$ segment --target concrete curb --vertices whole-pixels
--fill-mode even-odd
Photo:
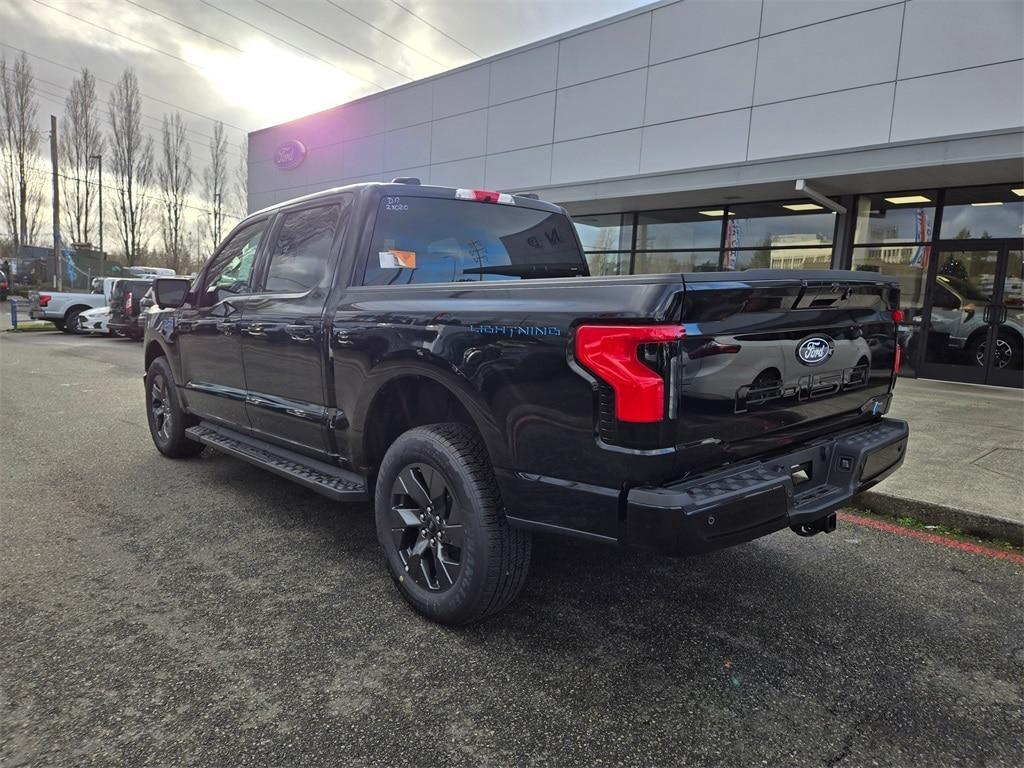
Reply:
[[[908,516],[928,524],[939,524],[959,529],[965,533],[983,537],[1008,540],[1019,545],[1024,543],[1024,523],[997,518],[975,512],[923,501],[904,498],[875,491],[866,491],[853,498],[853,504],[862,506],[875,513],[895,518]]]

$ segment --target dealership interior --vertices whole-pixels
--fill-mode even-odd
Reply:
[[[836,198],[838,213],[807,199],[602,214],[573,216],[593,275],[735,270],[758,268],[793,269],[850,269],[895,277],[901,284],[901,304],[907,319],[899,331],[906,353],[904,375],[1019,388],[1024,384],[1024,182],[1019,180],[976,187],[901,190]]]

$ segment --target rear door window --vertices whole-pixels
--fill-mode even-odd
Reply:
[[[385,196],[381,200],[363,281],[365,285],[472,282],[586,275],[587,267],[570,221],[564,214],[511,205],[438,198],[403,196]]]
[[[266,292],[304,292],[324,283],[330,276],[331,251],[340,218],[341,204],[336,203],[285,213],[268,265],[265,286]]]

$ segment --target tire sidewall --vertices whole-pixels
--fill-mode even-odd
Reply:
[[[186,416],[180,405],[178,398],[173,374],[165,358],[159,357],[152,362],[147,370],[145,380],[145,400],[147,419],[152,439],[158,450],[165,455],[172,457],[187,455],[187,447],[191,442],[185,434]],[[165,442],[157,435],[151,405],[153,384],[158,377],[163,379],[171,414],[171,427],[168,438]]]
[[[377,478],[374,503],[378,541],[384,550],[388,568],[403,595],[412,605],[432,619],[443,623],[458,624],[471,619],[485,592],[489,555],[480,509],[486,502],[467,469],[440,437],[424,429],[414,429],[400,437],[386,453]],[[434,592],[419,586],[407,573],[392,539],[389,515],[393,484],[402,470],[413,463],[425,464],[442,474],[448,488],[463,512],[463,546],[460,572],[455,584],[445,592]]]

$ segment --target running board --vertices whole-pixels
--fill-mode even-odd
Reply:
[[[367,499],[365,481],[360,475],[303,455],[242,434],[229,429],[205,423],[186,429],[186,434],[189,438],[305,486],[325,496],[340,501],[363,501]]]

